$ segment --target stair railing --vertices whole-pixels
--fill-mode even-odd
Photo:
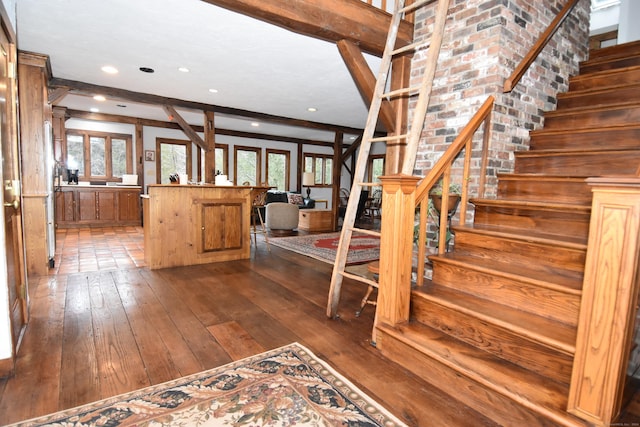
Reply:
[[[569,0],[566,5],[540,36],[538,40],[515,69],[509,78],[505,81],[503,91],[505,93],[511,92],[518,83],[524,74],[535,60],[573,9],[579,0]]]
[[[453,164],[464,148],[464,157],[459,218],[460,225],[465,224],[468,198],[468,185],[470,178],[473,136],[484,122],[484,132],[482,146],[482,157],[479,184],[478,197],[483,197],[486,178],[486,171],[488,160],[488,151],[491,123],[491,113],[493,108],[494,96],[489,96],[485,102],[475,114],[442,156],[417,187],[415,195],[415,203],[420,213],[418,228],[417,278],[416,285],[421,286],[424,280],[424,268],[426,260],[426,232],[428,224],[429,200],[429,194],[433,187],[442,179],[442,198],[440,211],[438,239],[438,254],[444,254],[446,247],[448,227],[448,213],[450,199],[449,188],[451,181],[451,170]]]

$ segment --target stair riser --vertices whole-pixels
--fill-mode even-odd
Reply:
[[[609,58],[616,58],[636,55],[640,55],[640,41],[635,41],[622,44],[619,44],[600,49],[593,50],[589,52],[589,60],[581,62],[584,63],[596,60],[600,61]]]
[[[575,237],[582,236],[586,237],[588,233],[589,223],[589,215],[572,212],[546,211],[531,209],[515,209],[508,207],[480,206],[476,206],[474,222],[478,224],[512,227],[534,230],[565,236]]]
[[[544,200],[557,202],[570,203],[578,203],[586,205],[590,205],[592,200],[592,195],[591,188],[583,181],[553,181],[529,179],[511,178],[504,179],[500,176],[498,186],[498,198],[511,198],[519,200],[538,201]]]
[[[580,65],[580,74],[585,74],[608,70],[628,67],[632,67],[640,65],[640,56],[631,56],[629,57],[624,57],[615,59],[611,59],[607,61],[603,61],[587,62]]]
[[[640,69],[633,68],[626,70],[619,70],[609,73],[605,73],[582,75],[577,76],[570,79],[569,87],[569,91],[593,89],[601,88],[611,85],[612,81],[619,85],[630,84],[636,84],[640,79]]]
[[[456,230],[455,235],[455,250],[472,253],[477,256],[524,266],[530,266],[533,260],[542,271],[551,268],[561,268],[578,272],[583,272],[586,255],[585,251],[571,248],[533,243],[525,241],[513,240],[499,236],[494,236]]]
[[[557,423],[526,409],[516,401],[497,393],[465,375],[466,374],[455,369],[455,362],[453,354],[451,361],[441,362],[426,355],[398,340],[394,337],[379,330],[377,337],[377,347],[384,356],[406,367],[416,375],[431,384],[487,417],[493,420],[499,425],[551,427],[557,427]]]
[[[610,153],[588,152],[565,155],[551,154],[547,155],[523,154],[516,153],[515,173],[536,173],[560,176],[591,176],[635,174],[637,168],[640,161],[640,151],[630,150]]]
[[[544,288],[518,280],[506,278],[475,270],[434,260],[433,276],[432,281],[440,286],[444,286],[494,301],[509,301],[509,306],[534,314],[552,319],[575,327],[577,323],[580,301],[579,296]]]
[[[485,322],[470,315],[422,298],[413,298],[412,310],[416,320],[428,326],[446,333],[468,344],[473,345],[496,356],[542,375],[566,384],[570,381],[573,357],[542,345],[506,329]]]
[[[640,107],[636,107],[630,108],[612,108],[600,110],[577,111],[573,113],[552,112],[545,114],[544,127],[545,130],[563,129],[579,129],[619,125],[632,125],[640,123]]]
[[[640,86],[626,86],[614,89],[589,93],[571,95],[559,96],[557,109],[558,111],[565,108],[573,108],[591,105],[597,105],[601,106],[618,104],[622,101],[627,102],[640,101]]]
[[[569,149],[575,149],[578,140],[580,149],[606,149],[611,147],[615,147],[620,150],[629,149],[640,149],[640,127],[634,128],[621,128],[618,130],[602,130],[586,132],[577,132],[571,129],[562,132],[546,134],[542,132],[532,132],[531,136],[530,145],[530,150]]]

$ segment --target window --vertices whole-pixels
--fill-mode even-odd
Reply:
[[[270,186],[282,191],[288,191],[289,187],[290,167],[290,155],[289,151],[281,150],[267,149],[266,152],[267,157],[266,170],[267,181]]]
[[[260,181],[261,171],[260,167],[261,161],[261,148],[239,146],[235,146],[234,149],[235,181],[236,185],[244,185],[245,183],[249,183],[249,185],[257,185]]]
[[[80,179],[89,180],[117,181],[125,174],[133,173],[132,135],[117,134],[89,131],[69,130],[66,135],[66,143],[63,148],[66,158],[66,165],[68,169],[78,169],[78,175]]]
[[[215,166],[216,172],[219,171],[223,174],[228,175],[229,159],[228,148],[228,144],[215,144]]]
[[[333,159],[332,155],[312,154],[304,154],[304,172],[313,172],[315,177],[315,186],[328,186],[332,184],[333,172]]]
[[[369,157],[368,172],[368,178],[369,182],[379,182],[379,177],[384,175],[384,163],[385,159],[384,155],[372,155]]]
[[[156,143],[156,182],[164,184],[170,183],[169,176],[175,174],[187,174],[191,179],[192,171],[192,145],[191,141],[157,138]]]

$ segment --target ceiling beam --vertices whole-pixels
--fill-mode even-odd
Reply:
[[[349,40],[342,40],[337,43],[338,49],[368,109],[371,104],[375,90],[376,82],[376,78],[368,64],[359,47]],[[380,108],[379,118],[388,133],[394,132],[395,128],[395,118],[396,114],[392,105],[388,100],[383,99]]]
[[[345,39],[351,41],[360,47],[362,51],[381,57],[384,50],[391,21],[391,15],[383,10],[367,4],[361,0],[202,0],[208,3],[272,24],[303,35],[332,42],[337,42]],[[410,44],[413,40],[413,24],[403,20],[398,31],[397,46]]]
[[[163,105],[163,109],[167,114],[170,121],[175,121],[180,127],[186,135],[191,141],[202,149],[208,151],[209,147],[205,142],[191,127],[186,121],[172,106],[168,105]]]
[[[174,122],[169,122],[118,115],[103,113],[95,113],[79,110],[66,109],[66,118],[73,118],[86,120],[103,121],[130,124],[134,125],[138,123],[145,126],[181,130],[180,126]],[[302,145],[311,145],[329,147],[333,147],[335,143],[331,142],[308,140],[299,138],[248,132],[217,128],[215,130],[216,134],[241,138],[272,141],[290,143]],[[190,125],[195,132],[204,133],[204,126],[200,125]]]
[[[197,111],[210,111],[231,116],[247,117],[252,119],[289,126],[293,126],[335,132],[342,132],[346,134],[362,134],[362,129],[289,118],[239,109],[165,97],[98,85],[82,82],[56,78],[52,78],[49,82],[49,88],[67,88],[69,93],[92,97],[97,94],[104,95],[110,99],[156,105],[171,105],[177,108],[182,108]]]

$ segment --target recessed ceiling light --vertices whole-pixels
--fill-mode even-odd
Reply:
[[[313,107],[309,107],[307,110],[310,112],[316,112],[317,110],[317,108]]]
[[[255,122],[251,122],[251,126],[254,127],[259,127],[259,123]]]
[[[148,67],[140,67],[139,70],[145,73],[153,73],[156,71],[152,68]]]
[[[177,69],[181,72],[188,73],[190,70],[186,67],[180,67]]]
[[[95,108],[91,108],[90,111],[94,113],[96,113],[100,111],[99,109],[94,107]]]
[[[213,93],[218,93],[218,90],[216,89],[212,89],[214,88],[208,90],[210,91],[208,92]]]
[[[106,98],[102,95],[96,95],[92,98],[97,101],[101,101],[101,102],[106,100]]]
[[[104,66],[100,69],[104,72],[110,74],[117,74],[118,72],[118,71],[115,67],[111,66]]]

